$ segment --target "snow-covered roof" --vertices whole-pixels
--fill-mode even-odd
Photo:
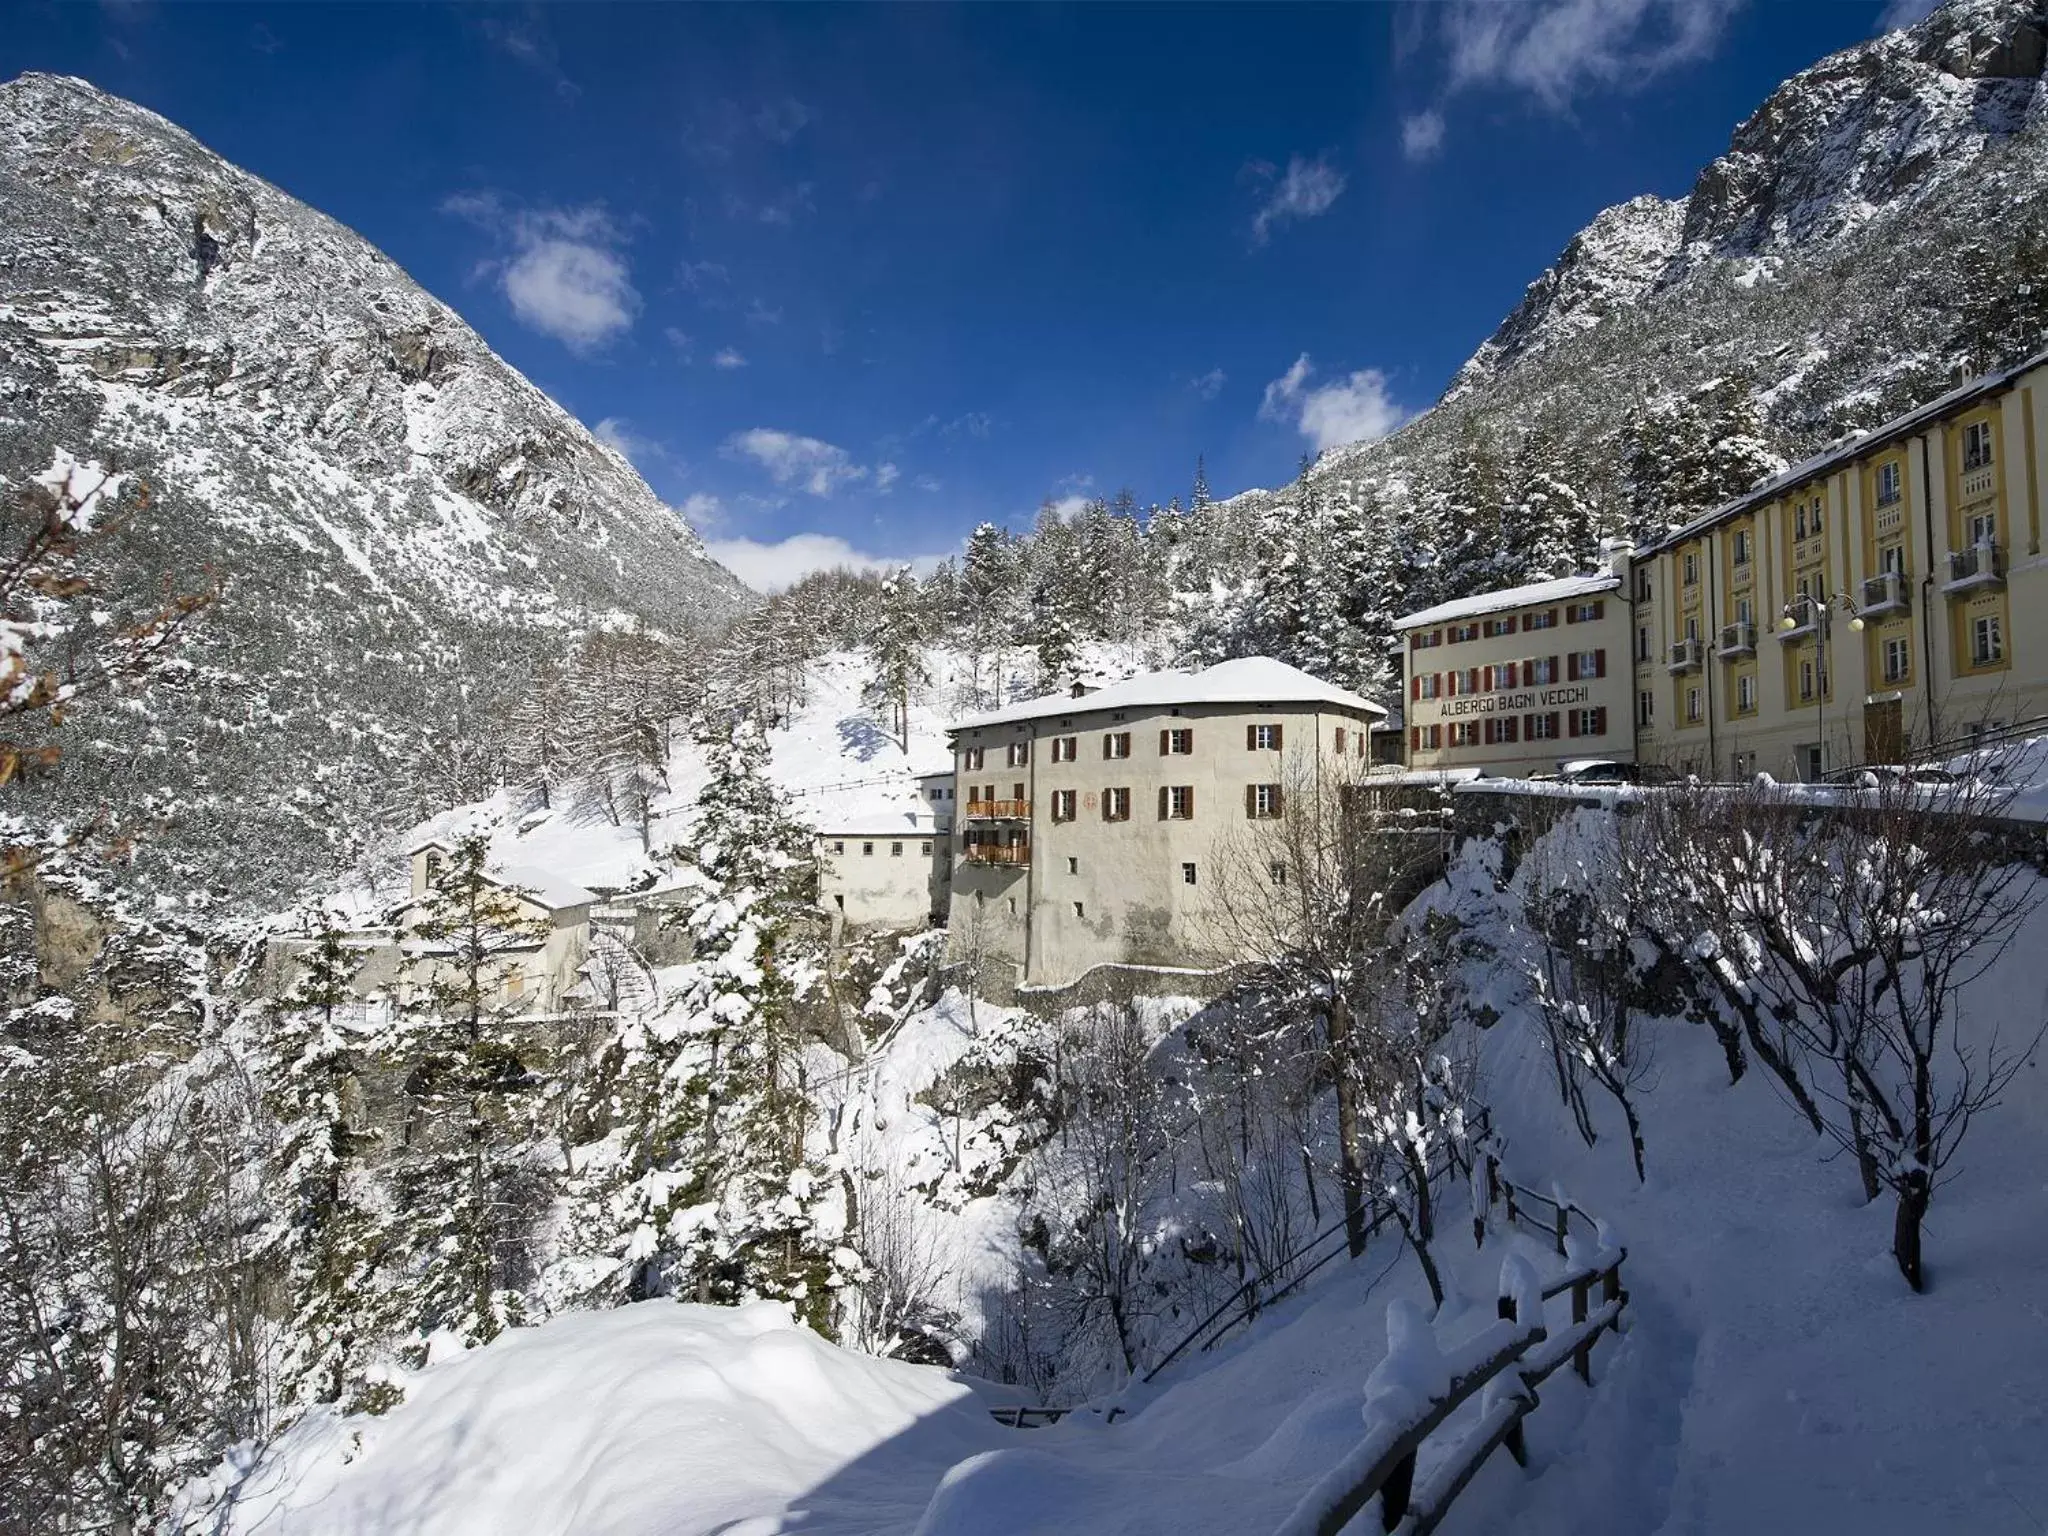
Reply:
[[[1489,592],[1437,605],[1395,620],[1393,629],[1400,631],[1452,622],[1477,616],[1564,601],[1614,590],[1621,586],[1620,577],[1610,572],[1565,577]]]
[[[509,887],[517,888],[540,905],[552,911],[597,902],[598,896],[587,888],[533,865],[521,864],[508,864],[488,870],[491,878]]]
[[[930,837],[935,835],[935,818],[919,809],[893,805],[852,809],[837,815],[819,817],[815,823],[820,837]]]
[[[956,731],[1055,716],[1114,710],[1143,710],[1195,704],[1260,704],[1305,703],[1326,705],[1377,718],[1385,715],[1385,709],[1355,693],[1272,658],[1254,657],[1222,662],[1194,673],[1168,671],[1142,674],[1079,697],[1065,692],[1026,700],[989,713],[964,718],[949,728]]]
[[[2025,373],[2048,363],[2048,350],[2043,350],[2005,369],[1969,381],[1865,433],[1859,434],[1787,469],[1725,503],[1662,536],[1637,547],[1638,560],[1688,539],[1723,521],[1770,502],[1799,485],[1922,431],[1928,424],[1985,395],[2000,391]]]

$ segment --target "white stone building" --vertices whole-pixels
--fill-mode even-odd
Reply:
[[[945,908],[938,861],[946,839],[935,818],[922,809],[893,808],[831,818],[818,836],[820,904],[831,917],[850,928],[908,929],[924,927],[943,916]]]
[[[1149,673],[1083,696],[1053,695],[963,720],[952,728],[957,797],[949,923],[952,956],[1030,985],[1061,985],[1098,966],[1189,967],[1218,962],[1213,920],[1205,908],[1221,857],[1237,828],[1280,815],[1284,795],[1303,785],[1312,793],[1361,777],[1370,765],[1371,733],[1386,715],[1382,706],[1272,659],[1253,658],[1222,663],[1198,673]]]

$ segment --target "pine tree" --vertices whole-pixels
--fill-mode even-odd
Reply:
[[[1198,454],[1197,464],[1189,503],[1190,511],[1198,517],[1211,505],[1211,493],[1206,477],[1205,456]]]
[[[792,1301],[815,1323],[824,1323],[836,1271],[815,1223],[823,1173],[808,1157],[794,1006],[820,973],[812,835],[796,823],[767,775],[768,746],[755,721],[743,721],[702,741],[713,772],[701,799],[691,846],[679,852],[695,888],[674,925],[690,952],[670,978],[668,1008],[653,1021],[624,1023],[608,1054],[598,1093],[618,1107],[630,1141],[612,1177],[592,1193],[596,1245],[611,1261],[615,1295],[674,1294],[721,1304],[768,1296]]]
[[[283,1136],[272,1163],[283,1209],[267,1243],[269,1257],[286,1268],[292,1305],[283,1375],[286,1398],[334,1403],[359,1386],[371,1348],[392,1329],[380,1261],[389,1236],[365,1160],[378,1138],[364,1127],[360,1080],[370,1061],[370,1041],[351,1021],[355,1000],[352,984],[362,960],[330,917],[298,961],[299,975],[270,1020],[259,1058],[267,1099]]]
[[[907,567],[883,580],[880,595],[880,610],[866,647],[873,673],[868,690],[869,702],[888,710],[890,727],[900,747],[908,751],[908,713],[912,693],[930,682],[923,655],[925,620],[917,582]]]
[[[413,1113],[407,1155],[393,1172],[401,1196],[401,1241],[408,1263],[404,1300],[411,1324],[422,1333],[449,1328],[471,1343],[484,1343],[523,1319],[518,1295],[505,1283],[501,1253],[519,1246],[518,1217],[505,1195],[517,1184],[524,1151],[533,1139],[538,1080],[521,1054],[524,1032],[514,1029],[522,970],[546,937],[546,922],[528,916],[515,891],[488,875],[486,839],[476,835],[459,841],[413,914],[406,941],[416,992],[395,1024],[388,1052],[402,1070]]]

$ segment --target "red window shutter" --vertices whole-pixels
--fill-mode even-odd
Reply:
[[[1458,672],[1453,670],[1445,674],[1445,684],[1444,697],[1456,697],[1458,692]]]
[[[1550,678],[1553,683],[1558,679],[1559,657],[1554,656],[1549,659]]]
[[[1106,789],[1102,792],[1101,801],[1102,819],[1106,822],[1112,819],[1112,795],[1110,789]]]
[[[1489,665],[1484,670],[1482,690],[1491,693],[1498,686],[1496,678],[1496,667]]]
[[[1597,707],[1594,713],[1594,734],[1603,736],[1607,731],[1607,710],[1605,706]]]
[[[1161,786],[1158,795],[1158,819],[1167,819],[1168,811],[1168,790],[1167,786]]]
[[[1195,812],[1195,791],[1193,786],[1186,786],[1185,791],[1185,806],[1187,819],[1193,820]]]
[[[1270,803],[1272,816],[1279,817],[1283,810],[1283,797],[1284,791],[1280,785],[1273,785],[1271,789]]]
[[[1421,743],[1422,730],[1421,726],[1411,726],[1411,751],[1421,751],[1422,741]]]
[[[1595,651],[1595,678],[1602,678],[1606,677],[1606,652],[1603,648]]]
[[[1257,744],[1256,725],[1247,725],[1246,730],[1246,750],[1256,750]]]
[[[1421,678],[1419,674],[1411,678],[1411,701],[1419,700],[1421,696]]]
[[[1283,742],[1283,726],[1276,722],[1272,727],[1273,750],[1282,750]]]
[[[1168,730],[1162,728],[1159,733],[1159,755],[1164,756],[1169,755],[1170,735]]]
[[[1248,819],[1256,818],[1256,787],[1248,783],[1245,787],[1245,813]],[[1419,736],[1419,728],[1416,729]]]
[[[1567,728],[1569,736],[1575,738],[1579,735],[1579,711],[1567,711]]]

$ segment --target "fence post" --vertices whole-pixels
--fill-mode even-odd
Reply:
[[[1503,1442],[1518,1466],[1527,1467],[1527,1452],[1523,1417],[1517,1417],[1509,1429]],[[1498,1316],[1503,1320],[1514,1322],[1518,1321],[1516,1300],[1510,1295],[1504,1294],[1498,1298]]]
[[[1622,1293],[1619,1274],[1620,1264],[1619,1260],[1605,1272],[1602,1282],[1602,1303],[1614,1303],[1621,1301]],[[1618,1338],[1620,1332],[1620,1315],[1618,1309],[1612,1327]]]
[[[1383,1531],[1391,1533],[1395,1530],[1407,1513],[1417,1464],[1417,1452],[1411,1451],[1395,1467],[1381,1488],[1381,1514]]]
[[[1587,1319],[1591,1278],[1585,1277],[1574,1281],[1571,1288],[1572,1321],[1575,1326],[1583,1324]],[[1575,1369],[1583,1382],[1591,1386],[1590,1368],[1591,1338],[1585,1338],[1574,1352]]]
[[[1512,1183],[1508,1183],[1504,1186],[1507,1220],[1511,1225],[1519,1219],[1515,1188]]]
[[[1568,1220],[1568,1208],[1560,1203],[1555,1206],[1554,1232],[1556,1252],[1561,1257],[1565,1257],[1567,1252]]]

